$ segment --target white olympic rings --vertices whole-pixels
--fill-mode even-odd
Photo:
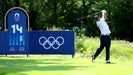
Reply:
[[[47,38],[45,36],[41,36],[39,39],[39,44],[43,46],[45,48],[43,49],[48,49],[52,48],[55,49],[59,49],[60,46],[64,44],[64,38],[61,36],[59,36],[56,38],[52,36],[51,36]]]

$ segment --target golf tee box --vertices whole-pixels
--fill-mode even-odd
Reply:
[[[5,15],[4,23],[4,31],[0,31],[0,41],[1,39],[0,46],[0,53],[1,55],[16,54],[27,54],[25,55],[34,54],[67,54],[72,54],[70,55],[74,56],[74,31],[29,31],[29,16],[27,12],[22,8],[18,7],[14,7],[10,9],[9,9]]]

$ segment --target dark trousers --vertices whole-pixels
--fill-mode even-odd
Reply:
[[[110,59],[110,51],[111,39],[110,35],[101,35],[100,38],[100,47],[99,47],[94,55],[94,59],[100,54],[104,47],[106,47],[106,61]]]

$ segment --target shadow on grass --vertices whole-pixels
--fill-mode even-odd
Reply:
[[[117,64],[113,62],[109,63],[104,63],[107,64]]]
[[[118,64],[114,62],[109,63],[103,62],[95,62],[93,63],[105,64]]]
[[[32,70],[37,71],[66,71],[78,69],[82,69],[87,68],[92,66],[80,66],[80,64],[76,64],[75,66],[75,64],[72,60],[72,63],[70,59],[70,61],[68,60],[64,61],[66,60],[58,59],[0,59],[0,74],[5,73],[17,73],[27,71],[34,71]]]

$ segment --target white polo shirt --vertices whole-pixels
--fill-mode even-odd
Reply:
[[[96,22],[96,23],[99,28],[101,32],[101,35],[107,35],[111,33],[110,29],[109,28],[107,23],[105,21],[103,16],[101,19],[100,17],[100,20]]]

